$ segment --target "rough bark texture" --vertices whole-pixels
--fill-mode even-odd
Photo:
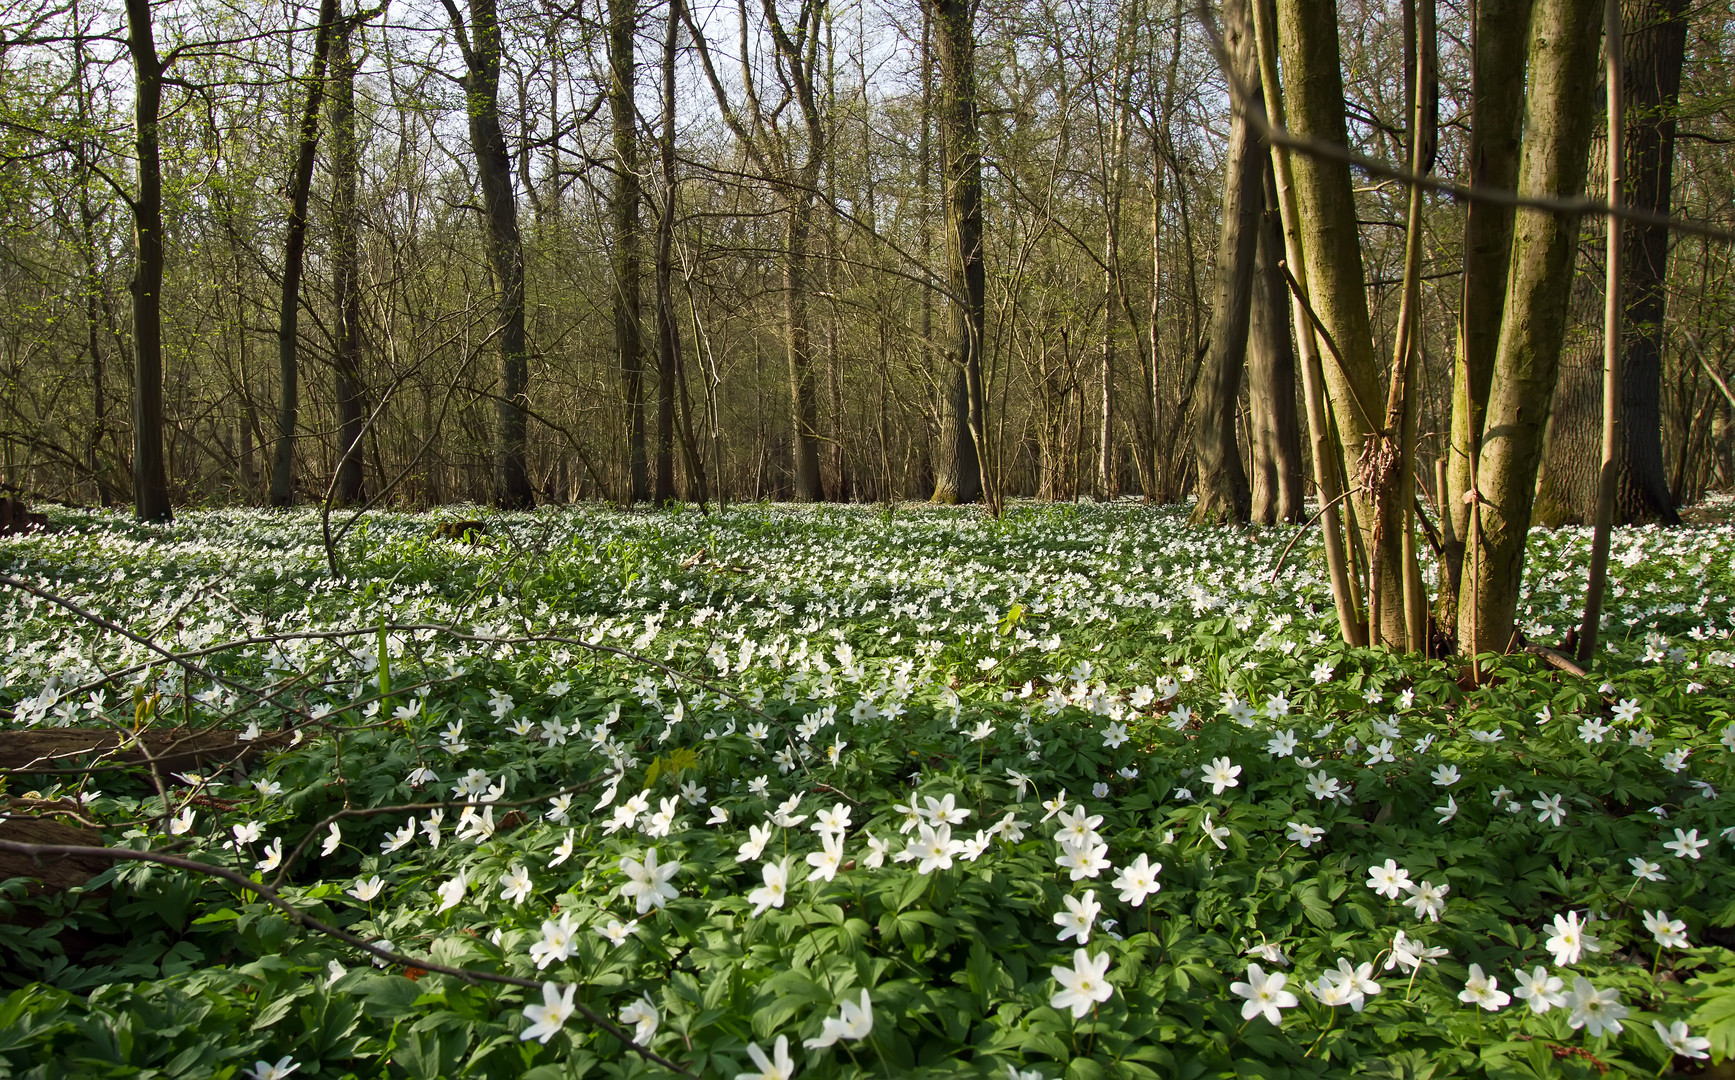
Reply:
[[[1471,509],[1464,496],[1472,488],[1504,302],[1511,249],[1513,209],[1488,203],[1470,203],[1466,211],[1463,289],[1453,379],[1453,410],[1444,512],[1450,517],[1443,554],[1444,569],[1437,618],[1441,627],[1457,626],[1457,601]],[[1470,185],[1510,190],[1516,183],[1525,99],[1525,64],[1533,0],[1479,0],[1474,28],[1475,46],[1472,62],[1472,123],[1468,170]]]
[[[446,2],[466,63],[465,85],[470,135],[488,228],[487,252],[498,295],[498,330],[501,362],[497,412],[495,472],[495,502],[503,508],[526,508],[534,505],[534,494],[528,470],[527,417],[528,351],[525,323],[525,281],[524,260],[512,182],[511,158],[502,131],[499,98],[501,39],[496,0],[470,0],[471,23],[467,32],[452,0]]]
[[[1515,212],[1510,272],[1481,445],[1478,511],[1473,522],[1459,600],[1458,646],[1465,652],[1503,651],[1513,643],[1515,614],[1542,444],[1559,363],[1577,251],[1578,216],[1523,209]],[[1538,0],[1532,19],[1528,93],[1517,189],[1527,196],[1570,198],[1583,193],[1593,118],[1602,7],[1596,0]]]
[[[163,430],[164,425],[161,296],[165,262],[162,213],[162,189],[158,120],[161,102],[163,69],[155,47],[149,0],[127,0],[128,44],[134,71],[134,106],[137,194],[132,204],[134,228],[135,266],[130,286],[133,314],[133,500],[137,520],[167,522],[173,517],[164,453]]]
[[[1615,523],[1680,522],[1665,467],[1661,435],[1661,380],[1668,228],[1627,221],[1621,235],[1623,324]],[[1624,125],[1624,162],[1621,202],[1666,216],[1670,208],[1675,120],[1687,28],[1685,0],[1624,0],[1622,5]],[[1602,422],[1601,286],[1594,274],[1583,274],[1574,290],[1572,342],[1564,356],[1549,426],[1543,478],[1535,511],[1538,524],[1588,524],[1594,514]],[[1592,159],[1601,158],[1600,138],[1593,141]],[[1606,171],[1592,163],[1593,175]]]
[[[1328,351],[1322,367],[1333,420],[1339,433],[1344,475],[1355,480],[1366,447],[1380,418],[1379,363],[1374,351],[1351,175],[1347,165],[1302,153],[1291,156],[1310,301],[1338,353]],[[1348,145],[1336,6],[1311,0],[1279,0],[1278,13],[1288,119],[1294,132],[1337,145]],[[1373,502],[1360,485],[1348,500],[1364,557],[1379,564],[1374,575],[1381,594],[1370,602],[1381,614],[1380,626],[1369,628],[1373,642],[1405,648],[1408,640],[1402,594],[1404,508],[1388,499],[1383,520],[1375,522]]]
[[[334,302],[337,312],[334,376],[338,423],[335,449],[339,460],[333,499],[342,506],[364,502],[364,457],[360,444],[366,427],[365,386],[362,375],[361,279],[357,219],[359,208],[357,189],[359,164],[354,88],[356,67],[350,39],[358,24],[349,19],[341,24],[332,42],[330,119],[331,129],[331,164],[334,187],[332,201],[332,245]]]
[[[1304,520],[1304,493],[1297,391],[1296,358],[1288,321],[1289,293],[1278,264],[1284,258],[1274,182],[1268,154],[1261,154],[1264,175],[1265,211],[1261,216],[1252,289],[1248,349],[1248,384],[1253,467],[1251,517],[1256,524],[1299,523]]]
[[[611,210],[613,237],[612,265],[614,290],[613,311],[617,360],[621,373],[627,433],[627,504],[650,498],[649,472],[645,428],[644,347],[642,339],[639,238],[639,210],[641,187],[638,171],[638,142],[633,92],[635,81],[634,42],[637,10],[634,0],[609,0],[609,57],[611,69],[609,100],[614,152],[614,181]]]
[[[325,74],[332,36],[338,16],[337,0],[321,0],[306,98],[300,120],[294,169],[289,184],[289,213],[284,244],[283,275],[281,283],[278,338],[279,372],[279,405],[269,501],[275,507],[289,507],[294,501],[294,455],[299,406],[299,374],[298,335],[300,288],[304,270],[309,198],[319,134],[318,123],[326,88]]]
[[[1190,520],[1196,523],[1244,523],[1249,520],[1251,496],[1238,442],[1237,413],[1243,370],[1246,364],[1256,256],[1262,221],[1265,154],[1241,109],[1232,118],[1229,148],[1225,161],[1219,240],[1214,266],[1214,282],[1209,339],[1196,392],[1194,447],[1197,466],[1198,498]],[[1231,18],[1223,31],[1238,81],[1258,94],[1258,70],[1253,51],[1253,36],[1248,20]]]
[[[942,374],[941,423],[933,501],[973,503],[983,496],[980,449],[985,429],[981,357],[985,326],[985,271],[983,257],[981,154],[974,56],[974,5],[967,0],[924,0],[931,11],[941,76],[938,116],[943,148],[944,209],[950,278],[953,345],[949,351],[948,370]]]

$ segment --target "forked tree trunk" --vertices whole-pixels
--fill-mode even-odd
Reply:
[[[1577,251],[1578,216],[1527,208],[1515,213],[1508,287],[1483,430],[1476,500],[1458,606],[1458,647],[1467,653],[1507,650],[1515,638],[1514,624],[1543,437],[1559,363]],[[1597,0],[1538,0],[1533,14],[1528,69],[1529,89],[1517,186],[1523,195],[1571,199],[1583,193],[1591,132],[1602,6]]]
[[[173,518],[162,437],[164,421],[161,298],[165,262],[163,228],[160,147],[158,128],[164,70],[155,48],[150,0],[126,0],[128,44],[134,71],[134,106],[137,194],[132,203],[136,268],[130,284],[133,312],[133,497],[137,520],[168,522]]]
[[[985,323],[981,156],[975,69],[974,4],[967,0],[923,0],[931,12],[941,74],[938,120],[942,138],[942,168],[953,338],[946,372],[942,373],[941,420],[933,501],[967,503],[981,500],[984,490],[980,450],[985,432],[982,363]]]

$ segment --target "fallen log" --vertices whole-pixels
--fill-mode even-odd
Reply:
[[[34,728],[30,729],[0,729],[0,768],[21,772],[74,770],[94,755],[111,755],[110,762],[143,765],[153,758],[164,771],[183,771],[215,764],[221,767],[251,759],[263,751],[289,745],[289,734],[269,733],[244,741],[237,730],[178,728],[148,731],[139,736],[142,747],[133,743],[133,733],[104,728]]]

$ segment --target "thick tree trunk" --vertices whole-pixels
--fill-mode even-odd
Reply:
[[[1623,525],[1651,522],[1678,524],[1679,517],[1666,473],[1661,436],[1661,381],[1668,228],[1626,221],[1621,237],[1623,322],[1615,522]],[[1626,102],[1621,203],[1666,216],[1670,210],[1675,122],[1687,28],[1685,0],[1622,0],[1624,55],[1622,87]],[[1594,515],[1602,423],[1602,343],[1599,329],[1604,296],[1596,277],[1586,274],[1574,289],[1574,321],[1581,329],[1564,357],[1548,432],[1543,481],[1535,512],[1539,524],[1587,524]],[[1607,171],[1593,164],[1593,174]]]
[[[624,500],[630,505],[651,497],[645,427],[644,349],[641,319],[639,212],[641,189],[638,171],[638,140],[634,102],[635,71],[634,42],[637,26],[637,9],[634,0],[608,0],[610,73],[609,106],[613,134],[615,174],[611,209],[613,236],[612,266],[614,290],[613,307],[616,358],[621,372],[627,434],[627,488]]]
[[[1299,415],[1297,408],[1297,364],[1288,321],[1289,293],[1279,265],[1284,256],[1274,182],[1268,155],[1260,154],[1264,175],[1264,212],[1260,220],[1251,303],[1248,349],[1248,377],[1253,463],[1251,518],[1258,524],[1298,523],[1305,519]]]
[[[453,0],[445,1],[466,62],[465,80],[469,129],[488,226],[487,250],[498,293],[498,330],[502,373],[497,407],[494,500],[501,508],[520,509],[535,505],[528,467],[528,350],[525,323],[525,267],[512,182],[512,166],[501,123],[499,88],[502,47],[496,0],[470,0],[471,23],[468,32]]]
[[[980,500],[984,493],[981,454],[985,432],[982,361],[985,325],[981,154],[974,56],[974,5],[967,0],[923,0],[931,12],[941,72],[938,118],[942,138],[945,222],[950,278],[953,341],[943,379],[940,440],[933,501],[967,503]]]
[[[1244,112],[1238,109],[1233,117],[1224,171],[1220,233],[1214,268],[1214,284],[1209,342],[1200,372],[1193,444],[1198,467],[1198,499],[1191,518],[1196,523],[1244,523],[1249,520],[1251,495],[1237,436],[1237,410],[1248,345],[1256,256],[1261,226],[1265,153]],[[1224,27],[1225,41],[1238,79],[1251,95],[1260,93],[1252,30],[1246,19],[1232,20]]]
[[[1324,361],[1322,373],[1341,447],[1343,473],[1354,485],[1348,502],[1368,576],[1379,588],[1368,604],[1382,617],[1370,630],[1371,641],[1396,648],[1406,648],[1409,642],[1403,597],[1403,549],[1404,509],[1396,500],[1381,500],[1378,520],[1372,492],[1358,481],[1365,452],[1380,429],[1382,399],[1379,393],[1380,364],[1374,352],[1351,175],[1347,164],[1305,154],[1291,156],[1307,284],[1323,332],[1338,349]],[[1348,144],[1335,5],[1309,0],[1279,0],[1279,31],[1289,123],[1294,132],[1335,145]]]
[[[1523,208],[1515,213],[1510,273],[1481,443],[1475,515],[1471,519],[1465,570],[1459,596],[1458,647],[1468,653],[1506,650],[1511,644],[1542,443],[1559,363],[1576,260],[1578,216]],[[1602,9],[1597,0],[1538,0],[1533,14],[1529,62],[1529,89],[1517,189],[1529,196],[1572,198],[1583,193],[1591,131]]]
[[[272,507],[289,507],[294,501],[294,457],[299,408],[299,375],[298,332],[300,288],[304,270],[308,209],[317,144],[319,117],[326,88],[325,74],[331,39],[338,16],[337,0],[321,0],[307,93],[298,130],[297,152],[289,185],[289,208],[279,306],[278,352],[280,380],[276,440],[274,447],[272,476],[268,497]]]
[[[155,47],[149,0],[126,0],[128,46],[134,68],[134,104],[137,195],[132,203],[136,268],[130,284],[133,312],[133,497],[137,520],[168,522],[173,518],[162,437],[164,424],[161,295],[165,267],[160,150],[158,125],[164,72]]]
[[[364,503],[364,458],[361,445],[366,423],[366,390],[362,375],[361,270],[358,234],[358,196],[359,148],[356,127],[355,89],[356,65],[350,38],[360,24],[351,18],[340,25],[332,41],[330,122],[331,126],[331,163],[334,187],[332,202],[334,300],[337,316],[334,373],[337,421],[335,450],[338,460],[334,499],[340,506]]]

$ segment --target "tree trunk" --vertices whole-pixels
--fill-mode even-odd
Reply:
[[[1453,375],[1453,401],[1446,488],[1442,513],[1448,517],[1436,619],[1448,631],[1458,625],[1457,604],[1473,506],[1465,497],[1473,488],[1506,291],[1514,213],[1510,206],[1471,201],[1466,207],[1464,269]],[[1473,31],[1471,126],[1467,170],[1470,186],[1509,191],[1516,186],[1525,100],[1526,49],[1534,0],[1479,0]]]
[[[667,31],[662,58],[662,128],[659,151],[662,186],[654,259],[655,295],[655,314],[658,337],[658,388],[655,456],[656,462],[653,501],[660,505],[674,499],[675,386],[680,342],[672,295],[672,242],[675,195],[675,81],[678,38],[683,6],[682,0],[670,0]]]
[[[358,232],[358,198],[359,146],[356,129],[355,80],[357,69],[350,39],[360,24],[355,18],[341,22],[332,43],[330,120],[331,128],[331,164],[334,188],[332,203],[334,302],[337,314],[334,375],[337,416],[337,475],[333,498],[339,505],[356,505],[365,501],[362,443],[366,422],[366,390],[362,374],[361,272]]]
[[[297,152],[288,188],[289,208],[280,297],[278,340],[280,392],[269,499],[271,506],[288,507],[294,502],[294,456],[299,405],[298,326],[301,282],[304,268],[309,196],[319,135],[318,124],[325,91],[325,75],[332,34],[338,15],[337,0],[321,0],[307,94],[298,130]]]
[[[1220,234],[1214,269],[1214,284],[1209,344],[1201,367],[1193,444],[1198,468],[1198,499],[1191,517],[1194,523],[1245,523],[1249,520],[1251,495],[1236,431],[1237,408],[1247,352],[1257,246],[1261,230],[1265,154],[1243,110],[1237,109],[1232,119],[1229,148],[1225,159]],[[1236,78],[1253,95],[1260,94],[1253,33],[1247,19],[1231,17],[1223,31]],[[1231,12],[1244,11],[1239,5],[1232,5]]]
[[[1507,650],[1516,635],[1514,623],[1543,436],[1559,363],[1577,251],[1578,216],[1523,208],[1515,213],[1509,279],[1484,424],[1478,473],[1476,513],[1472,517],[1458,613],[1459,648],[1467,653]],[[1533,16],[1528,70],[1529,90],[1518,176],[1520,194],[1572,199],[1583,193],[1591,131],[1602,10],[1597,0],[1538,0]]]
[[[467,66],[464,80],[470,133],[488,226],[488,258],[496,280],[501,367],[495,453],[494,500],[501,508],[520,509],[534,506],[534,493],[528,469],[528,418],[527,414],[528,352],[525,324],[525,267],[512,182],[511,160],[501,125],[499,90],[502,47],[496,0],[470,0],[471,24],[468,31],[453,0],[444,1]]]
[[[1289,294],[1279,264],[1284,257],[1275,187],[1268,155],[1260,155],[1264,169],[1264,212],[1260,220],[1251,303],[1248,351],[1249,400],[1253,434],[1252,520],[1258,524],[1298,523],[1305,519],[1299,415],[1296,404],[1297,380],[1296,359],[1288,321]]]
[[[1621,237],[1623,325],[1615,522],[1679,524],[1679,517],[1666,473],[1661,435],[1661,382],[1668,229],[1664,226],[1625,221]],[[1670,210],[1675,123],[1687,27],[1685,0],[1622,0],[1624,49],[1622,88],[1626,105],[1621,203],[1666,216]],[[1594,276],[1584,275],[1574,290],[1574,321],[1583,329],[1564,358],[1548,431],[1543,483],[1535,510],[1538,522],[1551,525],[1588,523],[1594,514],[1602,422],[1600,309],[1604,298]],[[1593,174],[1607,171],[1592,164]]]
[[[164,72],[155,47],[149,0],[126,0],[128,46],[134,68],[134,102],[137,194],[132,204],[136,263],[130,286],[133,310],[133,494],[135,515],[139,521],[168,522],[173,516],[167,477],[163,437],[164,418],[161,319],[161,292],[165,267],[160,150],[158,125]]]
[[[621,373],[627,433],[627,488],[624,499],[629,505],[648,499],[651,495],[645,429],[644,346],[642,341],[639,238],[639,205],[642,193],[638,171],[638,141],[634,100],[635,73],[634,40],[638,24],[635,0],[609,0],[609,56],[611,71],[609,102],[613,135],[615,176],[612,196],[614,319],[616,357]]]
[[[820,474],[816,391],[807,303],[809,290],[808,249],[812,228],[813,190],[817,182],[817,159],[810,158],[809,166],[801,171],[800,185],[791,189],[785,240],[784,292],[787,360],[792,418],[792,453],[796,501],[811,502],[825,499]]]
[[[1367,449],[1380,430],[1379,362],[1374,351],[1351,175],[1347,164],[1303,153],[1291,157],[1305,268],[1311,302],[1324,334],[1337,347],[1324,362],[1322,372],[1343,459],[1343,475],[1352,479],[1349,506],[1365,568],[1380,592],[1369,597],[1369,608],[1382,614],[1378,625],[1368,627],[1371,641],[1402,649],[1409,643],[1403,598],[1403,508],[1394,500],[1376,502],[1367,486],[1356,482]],[[1313,0],[1279,0],[1279,33],[1290,127],[1295,133],[1336,145],[1348,144],[1336,7]]]
[[[981,451],[985,429],[981,355],[985,336],[985,269],[983,259],[981,153],[974,55],[974,5],[967,0],[923,0],[931,13],[941,73],[938,119],[942,140],[942,168],[953,338],[941,401],[941,426],[933,501],[964,504],[980,500],[984,493]]]

